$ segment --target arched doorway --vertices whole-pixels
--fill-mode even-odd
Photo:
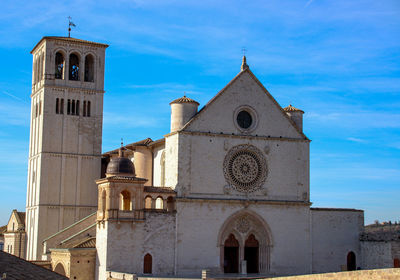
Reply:
[[[64,267],[61,263],[58,263],[55,268],[54,271],[55,272],[57,273],[65,276],[66,274]]]
[[[355,253],[351,251],[351,252],[348,253],[347,258],[347,270],[350,271],[356,270],[356,257]]]
[[[245,242],[244,257],[247,263],[247,273],[258,273],[259,271],[259,243],[258,241],[252,233],[247,239]]]
[[[246,261],[246,273],[268,273],[270,269],[270,249],[273,244],[271,232],[267,223],[256,212],[246,209],[233,213],[229,218],[226,219],[219,232],[218,237],[218,245],[220,249],[220,273],[236,273],[245,272],[241,270],[241,265],[245,259]],[[229,263],[233,263],[233,259],[232,257],[236,250],[238,253],[238,258],[234,260],[238,263],[234,272],[230,269]],[[233,241],[233,236],[236,241],[235,243],[231,242],[236,246],[227,246],[227,241],[229,240]],[[228,249],[228,247],[236,247],[236,248]]]
[[[144,257],[144,262],[143,273],[146,274],[151,274],[152,272],[152,256],[150,254],[146,254]]]
[[[224,246],[224,273],[238,273],[239,271],[239,243],[238,241],[233,234],[230,234],[228,238],[226,240]]]

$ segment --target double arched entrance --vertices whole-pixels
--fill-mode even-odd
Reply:
[[[271,239],[270,232],[267,225],[260,216],[253,212],[248,210],[243,210],[229,217],[222,227],[219,234],[219,239],[221,271],[225,273],[246,273],[250,274],[259,273],[265,273],[269,271],[270,249],[272,244]]]

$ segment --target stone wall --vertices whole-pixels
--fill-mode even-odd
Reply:
[[[361,241],[362,263],[361,269],[365,269],[388,268],[393,268],[393,263],[391,251],[391,242],[377,241]]]
[[[342,280],[340,279],[346,280],[350,279],[355,280],[367,280],[371,279],[375,280],[382,279],[391,279],[395,280],[400,278],[400,268],[395,269],[394,268],[390,269],[385,269],[365,270],[344,272],[328,273],[322,274],[318,274],[295,276],[286,277],[268,278],[263,279],[286,280],[322,280],[327,279],[331,280],[333,279]]]
[[[313,273],[333,272],[347,269],[347,256],[349,252],[353,252],[356,257],[356,267],[361,267],[361,251],[359,237],[363,229],[363,225],[364,215],[363,211],[351,209],[311,208],[311,231],[313,258],[312,263]]]

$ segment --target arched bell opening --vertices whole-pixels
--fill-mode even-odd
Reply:
[[[55,58],[55,79],[64,79],[64,71],[65,61],[64,56],[61,52],[57,52]]]
[[[93,82],[94,80],[94,60],[93,55],[89,54],[85,56],[85,66],[84,81],[87,82]]]
[[[71,53],[69,57],[69,80],[73,80],[78,81],[80,80],[79,73],[80,66],[79,63],[80,59],[78,55],[74,53]]]

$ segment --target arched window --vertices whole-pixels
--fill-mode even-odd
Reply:
[[[348,253],[347,258],[347,271],[351,271],[356,270],[356,257],[355,253],[351,251],[351,252]]]
[[[42,62],[41,60],[42,67],[41,72],[41,78],[42,80],[44,76],[45,66],[45,56],[46,55],[42,54],[42,60],[41,58]]]
[[[165,186],[165,151],[163,151],[161,157],[160,161],[161,169],[161,186]]]
[[[33,63],[33,83],[35,86],[37,79],[37,60],[36,57]]]
[[[75,115],[75,108],[76,110],[75,105],[75,100],[72,100],[72,104],[71,108],[72,106],[71,113],[73,115]]]
[[[68,99],[67,104],[67,115],[70,115],[71,113],[71,101],[72,100]]]
[[[86,113],[87,117],[90,117],[91,113],[91,102],[89,101],[87,101],[87,112]]]
[[[146,274],[151,274],[152,272],[152,256],[150,254],[146,254],[144,257],[143,273]]]
[[[73,80],[78,81],[79,79],[79,58],[76,54],[72,54],[70,55],[69,64],[69,80]]]
[[[66,274],[64,267],[60,262],[59,264],[57,264],[54,270],[54,272],[56,272],[57,273],[65,276]]]
[[[64,75],[64,65],[65,63],[63,54],[59,52],[57,52],[55,58],[55,79],[63,79]]]
[[[175,209],[175,205],[174,198],[171,196],[167,198],[167,211],[169,212],[173,212]]]
[[[85,58],[85,70],[84,81],[89,82],[93,82],[94,80],[94,59],[92,55],[90,54],[88,54]]]
[[[145,209],[152,209],[152,197],[148,196],[145,198]]]
[[[42,63],[43,59],[42,61],[42,55],[39,56],[38,69],[38,82],[42,80],[43,65]]]
[[[155,205],[156,210],[157,209],[163,209],[163,198],[161,197],[157,197]]]
[[[59,114],[60,113],[59,106],[59,98],[56,98],[56,114]]]
[[[64,100],[62,97],[60,105],[60,114],[64,114]]]
[[[129,191],[125,190],[120,193],[120,210],[126,211],[130,211],[132,210],[131,203],[131,195]]]
[[[101,206],[101,210],[104,211],[106,210],[106,192],[104,189],[102,192],[101,201],[102,205]]]

